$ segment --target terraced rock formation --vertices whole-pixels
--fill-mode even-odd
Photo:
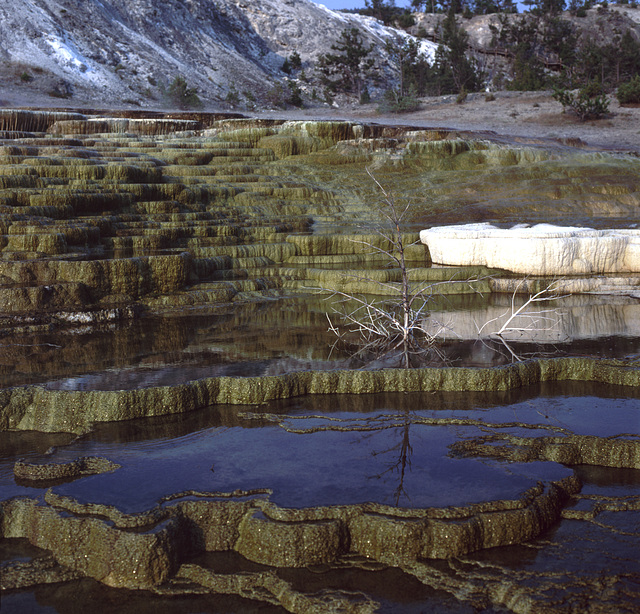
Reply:
[[[27,587],[91,578],[106,586],[150,591],[155,599],[216,594],[237,596],[230,609],[268,604],[292,612],[370,612],[382,607],[374,589],[353,590],[332,577],[348,570],[362,587],[398,573],[417,595],[428,586],[430,602],[544,613],[591,595],[577,570],[559,589],[549,569],[509,575],[508,564],[485,565],[486,548],[544,548],[552,527],[602,531],[612,566],[623,560],[614,522],[635,545],[638,537],[626,520],[639,509],[637,496],[601,494],[588,471],[619,471],[633,485],[640,451],[632,426],[604,436],[591,423],[587,434],[569,412],[554,421],[537,411],[531,420],[491,421],[485,416],[435,415],[442,394],[524,390],[599,385],[630,404],[612,410],[621,425],[629,425],[640,385],[637,355],[542,358],[492,369],[451,365],[413,369],[337,369],[317,330],[329,307],[320,301],[336,290],[351,294],[398,291],[402,272],[379,255],[388,246],[377,232],[383,222],[368,170],[400,200],[410,202],[405,235],[411,282],[433,287],[434,301],[469,308],[481,295],[526,293],[549,282],[544,278],[520,279],[497,269],[431,266],[428,248],[417,242],[420,229],[463,221],[582,223],[603,227],[625,227],[638,220],[637,158],[584,152],[559,145],[511,145],[454,133],[342,122],[286,122],[207,116],[137,118],[0,112],[0,375],[0,438],[7,443],[2,469],[0,515],[1,548],[43,548],[3,564],[1,587],[18,600]],[[452,441],[444,455],[452,466],[474,459],[503,462],[499,480],[520,479],[518,492],[462,505],[404,506],[379,503],[281,505],[271,487],[166,492],[155,507],[126,512],[127,502],[99,503],[64,490],[124,476],[116,491],[151,487],[126,473],[132,460],[85,453],[65,459],[65,451],[88,445],[99,424],[132,421],[137,436],[113,436],[112,447],[139,436],[158,419],[163,438],[177,448],[210,425],[202,424],[181,435],[178,426],[214,406],[219,437],[210,445],[195,446],[205,459],[225,445],[246,451],[243,436],[256,431],[304,436],[400,432],[400,460],[392,467],[404,477],[410,461],[409,429],[444,429]],[[358,400],[402,392],[422,409],[398,408],[397,416],[353,417]],[[640,599],[625,573],[605,571],[612,589],[602,604],[635,608]],[[158,383],[170,366],[188,362],[206,356],[186,375],[176,371],[170,383]],[[555,561],[576,560],[573,540],[562,538]],[[298,410],[294,404],[305,399],[328,399],[322,410]],[[576,276],[566,288],[594,289],[597,280]],[[226,469],[208,463],[206,479],[224,479]],[[201,473],[205,461],[198,457],[184,474]],[[608,288],[638,285],[632,274]],[[321,448],[310,448],[306,455],[332,456]],[[149,375],[143,384],[131,372]],[[310,425],[291,424],[302,416]],[[246,432],[235,441],[234,427]]]

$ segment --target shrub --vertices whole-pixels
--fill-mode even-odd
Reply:
[[[592,119],[600,119],[608,113],[609,100],[603,92],[598,95],[594,95],[594,88],[593,84],[588,84],[576,93],[562,89],[556,89],[553,94],[553,98],[562,104],[564,111],[568,110],[578,117],[579,121],[584,121]]]
[[[581,91],[584,92],[587,97],[591,98],[595,98],[600,95],[604,94],[602,83],[598,80],[592,80],[587,83],[582,87]]]
[[[170,103],[171,104],[181,109],[198,108],[202,106],[202,103],[197,94],[197,88],[189,88],[185,79],[180,76],[176,76],[170,85],[167,91],[167,97]]]
[[[71,98],[71,94],[62,92],[56,89],[55,89],[48,91],[48,95],[51,97],[56,98],[66,99]]]
[[[266,92],[264,97],[267,104],[274,107],[283,108],[286,106],[284,99],[285,97],[285,93],[283,85],[281,83],[277,83]]]
[[[232,83],[229,88],[229,89],[225,98],[225,102],[227,102],[232,108],[236,108],[240,102],[240,97],[234,83]]]
[[[34,77],[25,71],[20,76],[21,81],[25,83],[29,83],[29,82],[33,81]]]
[[[290,56],[288,60],[290,66],[292,70],[300,70],[302,67],[302,61],[300,56],[298,52],[294,51]]]
[[[289,105],[301,108],[304,104],[302,96],[302,92],[300,88],[295,81],[291,80],[287,80],[287,84],[289,91],[289,93],[284,102]]]
[[[289,106],[302,107],[304,103],[302,96],[302,91],[295,81],[291,80],[286,80],[285,84],[279,83],[275,84],[272,88],[267,91],[265,95],[265,100],[269,105],[283,109]]]
[[[47,93],[51,97],[65,99],[71,98],[73,95],[73,90],[71,85],[65,81],[61,81],[55,85],[55,87]]]
[[[383,100],[378,109],[378,113],[401,113],[414,111],[419,108],[419,102],[413,89],[409,91],[406,95],[400,95],[399,90],[389,89],[384,94]]]
[[[640,75],[636,75],[633,79],[625,83],[619,85],[616,96],[620,104],[629,104],[640,103]]]

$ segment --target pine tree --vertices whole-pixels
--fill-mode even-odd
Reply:
[[[374,59],[368,58],[374,47],[373,45],[365,46],[359,31],[355,28],[343,30],[336,44],[331,45],[331,49],[338,53],[329,53],[320,55],[318,59],[318,68],[323,84],[331,91],[339,91],[353,93],[360,98],[366,78],[374,63]]]

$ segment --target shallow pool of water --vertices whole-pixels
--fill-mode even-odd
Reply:
[[[337,337],[328,328],[327,314],[332,312],[331,302],[314,295],[258,303],[240,304],[227,308],[186,312],[179,315],[147,317],[108,325],[67,328],[52,332],[22,333],[2,338],[3,358],[0,363],[0,382],[4,387],[40,383],[57,390],[116,390],[180,384],[205,377],[276,375],[288,372],[348,368],[375,368],[400,366],[400,358],[377,359],[376,355],[354,356],[357,346],[336,344]],[[480,323],[509,309],[509,296],[453,295],[434,299],[431,320],[446,325],[445,335],[436,344],[438,350],[419,357],[416,364],[468,366],[495,366],[536,356],[586,355],[615,358],[640,356],[640,335],[638,306],[628,299],[599,297],[570,297],[549,306],[558,313],[550,330],[508,338],[508,346],[497,339],[479,338],[477,332]],[[333,314],[333,320],[337,325],[340,319]]]
[[[461,457],[452,451],[453,443],[493,434],[526,437],[585,435],[633,437],[640,429],[640,400],[635,389],[569,381],[498,393],[402,394],[303,397],[260,406],[218,406],[185,415],[98,425],[93,432],[74,440],[62,434],[0,433],[0,500],[18,495],[43,496],[46,488],[81,502],[110,504],[127,513],[153,509],[163,498],[186,491],[213,492],[260,489],[263,497],[282,507],[299,508],[372,502],[403,508],[445,507],[519,498],[526,489],[574,474],[584,483],[574,509],[590,508],[599,501],[634,501],[640,491],[640,470],[590,466],[569,467],[553,462],[511,462],[488,458]],[[581,599],[593,598],[593,582],[607,582],[610,590],[600,599],[614,610],[619,603],[640,607],[640,595],[633,593],[640,566],[635,553],[639,545],[637,508],[598,515],[596,523],[567,519],[530,543],[484,551],[454,561],[418,563],[411,573],[382,566],[277,570],[278,576],[305,592],[329,588],[360,591],[379,602],[379,612],[471,612],[468,595],[491,587],[500,591],[507,584],[534,597],[534,603],[566,611]],[[138,602],[138,594],[106,588],[89,579],[5,594],[2,611],[63,611],[70,592],[87,602],[94,598],[93,611],[107,613],[113,603],[123,612]],[[104,456],[122,466],[113,472],[40,487],[13,479],[12,468],[18,456],[29,462],[64,462],[87,455]],[[284,611],[241,598],[177,597],[167,604],[150,594],[141,611],[153,604],[165,611],[210,612],[279,612]],[[232,552],[204,554],[193,562],[221,573],[255,572],[269,569]],[[0,554],[4,561],[27,560],[39,554],[21,541],[4,540]],[[483,612],[509,611],[497,604],[486,603]]]
[[[492,432],[528,437],[559,436],[571,434],[607,437],[640,431],[640,403],[639,399],[595,396],[531,395],[519,401],[502,404],[490,401],[490,394],[478,402],[462,402],[459,394],[434,400],[434,395],[417,393],[337,397],[332,395],[305,397],[259,407],[216,407],[188,416],[100,425],[96,431],[45,456],[30,452],[24,457],[61,463],[83,456],[104,456],[121,465],[121,469],[55,487],[55,491],[84,501],[115,505],[126,512],[141,511],[153,507],[162,497],[181,491],[230,492],[236,490],[271,489],[271,500],[284,508],[372,502],[409,507],[460,506],[489,500],[515,498],[539,481],[558,480],[572,471],[553,462],[507,463],[497,460],[456,457],[450,450],[452,443]],[[16,484],[11,475],[15,455],[9,454],[0,463],[0,498],[29,493],[33,489]]]

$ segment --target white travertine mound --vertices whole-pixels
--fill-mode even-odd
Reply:
[[[428,246],[433,262],[450,265],[484,265],[491,268],[498,268],[524,274],[546,276],[613,273],[624,272],[640,272],[640,230],[630,229],[615,229],[599,230],[575,227],[560,227],[547,224],[540,224],[530,227],[518,226],[508,229],[502,229],[486,223],[437,227],[421,231],[420,236],[422,242]]]

